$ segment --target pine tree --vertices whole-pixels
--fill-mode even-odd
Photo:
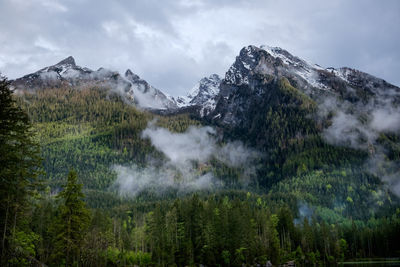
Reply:
[[[65,260],[65,266],[70,266],[79,263],[80,252],[87,228],[88,228],[90,220],[90,213],[83,200],[84,196],[82,192],[82,184],[77,183],[77,174],[73,169],[68,173],[67,183],[57,197],[62,201],[58,209],[58,213],[54,228],[56,232],[55,249],[54,258],[59,261]]]
[[[0,186],[0,208],[1,260],[0,265],[4,266],[10,263],[23,264],[19,261],[34,257],[33,242],[34,238],[29,238],[29,250],[25,246],[21,246],[21,237],[31,236],[31,232],[29,228],[26,214],[30,208],[30,198],[39,184],[38,179],[40,172],[41,160],[39,154],[39,146],[34,140],[29,119],[27,115],[22,109],[18,107],[13,99],[9,81],[7,79],[0,76]]]

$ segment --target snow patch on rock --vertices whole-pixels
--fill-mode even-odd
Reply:
[[[200,111],[200,115],[204,116],[214,110],[216,105],[216,98],[219,92],[219,87],[221,83],[221,78],[217,74],[213,74],[208,77],[202,78],[189,92],[186,96],[181,96],[177,98],[177,103],[178,107],[197,106],[201,107]]]

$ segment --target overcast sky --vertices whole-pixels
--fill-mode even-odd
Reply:
[[[200,78],[215,73],[223,76],[242,47],[251,44],[259,46],[263,44],[282,47],[297,56],[325,67],[340,67],[345,66],[356,68],[382,78],[396,85],[400,86],[400,1],[396,0],[332,0],[328,1],[314,0],[305,1],[287,0],[141,0],[5,0],[0,0],[0,71],[10,78],[16,78],[57,62],[70,55],[74,56],[78,65],[95,69],[104,67],[123,72],[129,68],[154,86],[172,95],[185,94]]]

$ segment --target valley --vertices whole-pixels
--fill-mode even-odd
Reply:
[[[96,71],[77,66],[73,57],[12,81],[2,80],[2,95],[12,88],[16,107],[27,114],[32,131],[25,139],[40,150],[40,189],[35,188],[27,201],[20,200],[30,213],[17,215],[27,219],[20,227],[21,235],[7,245],[19,247],[21,252],[10,254],[16,265],[31,264],[35,261],[56,267],[72,261],[86,266],[167,266],[174,265],[236,266],[277,265],[292,261],[301,266],[333,265],[342,261],[363,258],[400,257],[400,168],[400,88],[374,76],[349,68],[325,68],[305,61],[280,48],[251,45],[243,48],[223,78],[213,74],[200,80],[186,96],[172,97],[157,89],[128,69],[124,75],[101,68]],[[63,194],[69,186],[75,188],[73,176],[82,188],[70,194],[81,194],[82,203],[77,205],[89,214],[87,220],[77,221],[79,236],[68,236],[80,241],[71,245],[69,257],[64,255],[65,239],[60,238],[64,206]],[[10,131],[4,131],[1,150],[8,153],[14,136]],[[18,186],[3,184],[2,203],[11,203],[10,187],[18,192]],[[11,218],[2,216],[2,229],[12,224]],[[13,166],[9,157],[4,153],[4,163]],[[21,155],[15,158],[21,162],[27,161]],[[11,121],[2,118],[4,126]],[[10,175],[4,168],[2,176]]]

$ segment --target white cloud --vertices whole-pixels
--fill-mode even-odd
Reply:
[[[150,139],[153,146],[165,156],[166,160],[163,162],[149,160],[148,166],[144,168],[139,168],[134,165],[129,167],[123,166],[114,166],[114,169],[117,173],[117,179],[114,185],[121,194],[135,196],[143,190],[152,189],[156,192],[163,192],[168,189],[172,188],[182,192],[205,189],[212,189],[220,185],[221,181],[215,179],[211,171],[200,171],[197,165],[210,166],[210,159],[216,159],[232,167],[237,167],[246,166],[246,170],[242,175],[242,183],[246,184],[251,176],[254,175],[255,167],[253,162],[256,158],[261,157],[259,153],[248,148],[239,142],[229,143],[222,145],[217,144],[216,131],[210,127],[190,127],[185,133],[172,133],[168,129],[156,127],[151,122],[146,129],[142,132],[142,137]]]
[[[48,40],[40,36],[34,41],[34,45],[40,48],[42,48],[48,50],[52,52],[55,52],[60,49],[59,48]]]
[[[374,129],[378,131],[384,131],[397,133],[400,129],[400,109],[396,109],[392,107],[388,107],[390,108],[381,108],[373,111],[372,115],[372,119],[371,126]]]
[[[200,128],[190,127],[185,134],[177,133],[172,133],[163,128],[154,128],[150,127],[143,131],[142,136],[151,140],[156,149],[163,152],[171,162],[173,164],[177,166],[182,166],[191,164],[191,161],[198,161],[203,163],[211,157],[215,153],[216,145],[216,140],[212,136],[216,131],[210,127],[204,127]]]
[[[46,8],[52,11],[61,12],[67,12],[68,10],[69,9],[58,1],[54,0],[40,0],[40,3]]]

